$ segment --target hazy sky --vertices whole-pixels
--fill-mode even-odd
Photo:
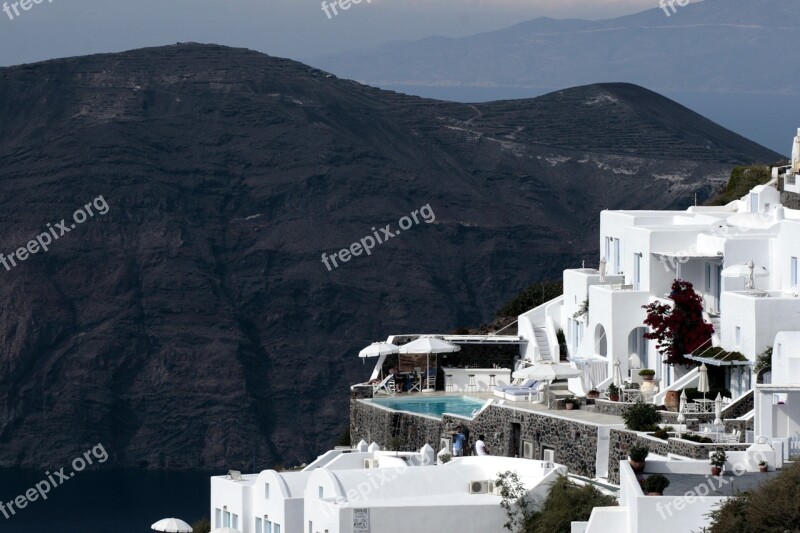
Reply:
[[[493,30],[541,16],[564,18],[608,18],[658,7],[658,0],[366,0],[329,19],[322,10],[320,0],[38,0],[27,12],[18,7],[19,16],[8,6],[13,19],[0,10],[0,65],[4,66],[61,57],[99,52],[108,52],[187,41],[208,42],[251,48],[277,56],[300,58],[373,45],[400,39],[415,39],[433,35],[458,36]],[[0,0],[12,4],[20,0]]]

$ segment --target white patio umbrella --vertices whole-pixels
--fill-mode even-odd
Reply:
[[[534,379],[540,381],[546,381],[548,389],[547,393],[548,401],[548,409],[549,407],[549,385],[553,380],[571,378],[577,377],[581,375],[581,371],[570,366],[550,361],[546,362],[540,362],[518,370],[512,373],[512,377],[516,379]]]
[[[436,337],[428,336],[423,336],[413,341],[404,345],[399,348],[399,353],[404,354],[427,354],[426,360],[427,364],[426,369],[426,374],[430,367],[430,363],[429,359],[431,354],[448,353],[456,352],[461,350],[460,346],[443,340]],[[426,391],[430,390],[426,384]]]
[[[702,393],[705,401],[706,393],[710,391],[710,386],[708,376],[708,371],[705,363],[702,363],[699,372],[699,376],[697,390]]]
[[[623,382],[621,373],[620,364],[619,358],[615,357],[615,360],[613,364],[613,384],[617,387],[621,387]]]
[[[722,398],[719,392],[715,400],[715,416],[714,425],[722,425],[721,413],[722,409]]]
[[[751,290],[755,288],[754,277],[765,277],[769,275],[769,273],[767,269],[761,266],[755,266],[752,260],[749,262],[736,264],[724,269],[721,273],[723,277],[746,277],[747,281],[745,287],[746,290]]]
[[[605,278],[607,267],[607,262],[605,256],[602,256],[599,263],[599,266],[598,271],[599,269],[600,282],[601,284],[605,284]]]
[[[360,351],[358,356],[361,358],[378,357],[384,355],[398,354],[399,347],[393,344],[386,342],[374,342]]]
[[[151,529],[156,531],[176,533],[190,533],[194,530],[191,526],[182,520],[175,518],[166,518],[156,522],[151,525]]]
[[[687,397],[685,391],[686,390],[682,390],[680,397],[679,408],[679,413],[677,419],[678,424],[683,425],[686,420],[684,413],[686,405]]]

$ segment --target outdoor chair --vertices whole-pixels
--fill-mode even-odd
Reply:
[[[383,381],[378,384],[373,384],[373,394],[383,393],[388,394],[395,394],[395,389],[394,376],[390,373]]]

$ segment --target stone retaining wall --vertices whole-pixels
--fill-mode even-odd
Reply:
[[[672,437],[667,441],[628,430],[612,429],[609,438],[609,472],[608,481],[613,484],[619,484],[619,462],[627,459],[629,448],[636,443],[647,446],[651,452],[658,455],[665,456],[671,453],[694,459],[707,460],[710,453],[717,449],[723,449],[727,451],[745,451],[750,444],[723,444],[719,443],[703,444]]]
[[[590,424],[535,412],[523,411],[504,406],[491,405],[472,419],[446,415],[440,420],[425,416],[388,410],[354,397],[351,401],[351,441],[355,443],[362,439],[369,443],[376,442],[383,447],[394,447],[400,450],[418,450],[427,442],[439,452],[441,437],[450,437],[450,433],[459,423],[470,438],[469,444],[475,441],[479,434],[484,434],[486,443],[492,454],[508,456],[522,455],[513,442],[515,433],[519,434],[520,441],[530,441],[533,446],[533,459],[542,459],[544,449],[553,449],[555,462],[566,465],[572,473],[594,478],[598,438],[598,427]]]
[[[727,406],[722,411],[723,419],[729,419],[741,417],[754,409],[754,395],[753,391],[750,391]]]

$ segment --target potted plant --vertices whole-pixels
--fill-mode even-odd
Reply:
[[[569,397],[564,400],[565,402],[565,409],[568,410],[572,410],[577,406],[578,402],[578,400],[574,397]]]
[[[644,381],[652,381],[654,377],[655,373],[655,371],[651,369],[643,369],[639,371],[639,375],[643,378]]]
[[[646,458],[649,454],[649,449],[647,446],[639,444],[634,444],[628,449],[629,462],[634,472],[639,473],[644,472]]]
[[[768,472],[768,465],[767,461],[763,460],[761,460],[758,464],[760,472],[764,473],[767,472]]]
[[[611,401],[619,401],[619,389],[616,385],[612,384],[608,386],[607,392],[608,396]]]
[[[710,463],[712,464],[711,472],[713,476],[719,476],[721,473],[726,461],[726,454],[724,450],[718,449],[711,455]]]
[[[600,393],[599,392],[596,388],[592,388],[591,390],[587,392],[586,397],[588,399],[595,399],[599,398]]]
[[[666,477],[661,474],[654,474],[647,477],[644,483],[643,490],[648,495],[652,495],[659,496],[663,495],[663,490],[670,485],[670,481]]]

